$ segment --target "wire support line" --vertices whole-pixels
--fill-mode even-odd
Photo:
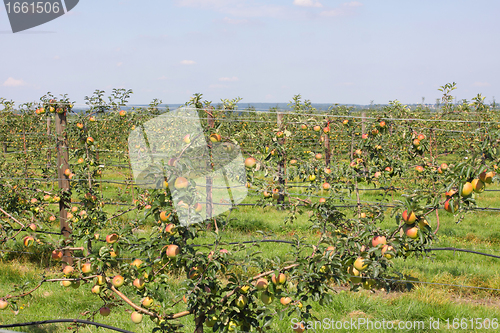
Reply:
[[[60,323],[72,323],[77,324],[75,323],[90,325],[104,328],[119,332],[126,333],[135,333],[130,331],[122,329],[108,325],[94,322],[85,320],[75,319],[56,319],[54,320],[47,320],[21,323],[2,325],[0,325],[0,328],[14,328],[28,326],[32,326],[49,324]]]

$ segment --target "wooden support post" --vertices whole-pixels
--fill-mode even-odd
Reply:
[[[206,177],[206,217],[210,219],[212,218],[213,204],[213,195],[212,191],[213,181],[211,176],[211,172],[209,172]],[[212,112],[213,112],[213,108],[211,108],[206,111],[207,116],[207,120],[209,128],[213,129],[215,127],[215,123]],[[209,157],[206,162],[207,170],[212,170],[212,160],[211,162],[212,154],[212,144],[210,140],[208,142],[208,147]]]
[[[331,158],[331,151],[330,147],[329,134],[330,132],[324,134],[324,138],[325,154],[325,166],[328,167],[330,166]],[[330,128],[330,120],[328,118],[327,128],[331,129]]]
[[[51,132],[50,128],[51,122],[51,117],[49,116],[47,116],[47,121],[46,119],[47,125],[47,136],[49,144],[52,140],[51,139]],[[47,168],[48,170],[51,166],[51,153],[52,149],[47,149]]]
[[[280,149],[278,167],[278,171],[279,195],[277,200],[277,204],[281,206],[284,202],[285,182],[284,176],[285,170],[285,155],[282,149]],[[283,124],[283,113],[279,111],[277,113],[277,121],[278,129],[282,132]],[[285,143],[285,138],[278,138],[278,143],[283,146]]]
[[[325,163],[326,167],[328,167],[330,166],[331,158],[331,153],[330,146],[329,135],[327,134],[326,133],[324,137],[325,153]]]
[[[56,113],[56,131],[57,139],[56,143],[57,151],[57,164],[59,187],[62,192],[61,198],[59,202],[59,208],[60,212],[59,216],[60,222],[60,229],[62,234],[68,242],[71,238],[71,230],[67,221],[67,208],[69,208],[69,203],[71,196],[69,178],[64,173],[65,170],[69,168],[68,142],[66,128],[67,124],[66,113]],[[72,265],[73,263],[72,251],[67,249],[63,250],[63,259],[62,257],[63,265]]]
[[[366,126],[365,121],[366,123],[366,113],[364,110],[361,115],[362,117],[361,124],[362,122],[362,134],[365,134]]]

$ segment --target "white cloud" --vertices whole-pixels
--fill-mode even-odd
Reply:
[[[59,60],[60,58],[61,57],[57,55],[52,58],[55,60]]]
[[[237,20],[238,19],[233,19],[226,17],[222,20],[224,23],[237,25],[238,24],[245,24],[249,22],[247,19]]]
[[[350,1],[352,2],[343,3],[343,6],[354,7],[358,7],[363,6],[363,4],[357,1]]]
[[[339,9],[335,9],[331,10],[326,10],[321,12],[320,15],[321,16],[328,17],[332,17],[344,15],[345,12]]]
[[[478,87],[487,87],[491,86],[491,84],[487,82],[475,82],[474,81],[473,86]]]
[[[293,4],[297,6],[308,7],[323,7],[321,3],[319,1],[309,0],[294,0],[293,3]]]
[[[164,75],[158,78],[156,79],[159,80],[164,80],[169,79]]]
[[[11,77],[9,77],[3,84],[3,86],[8,87],[17,87],[26,85],[26,83],[21,79],[15,79]]]
[[[119,62],[115,65],[118,67],[121,67],[123,64],[123,62]]]
[[[289,18],[293,14],[288,6],[274,5],[263,2],[240,0],[177,0],[176,3],[178,7],[187,7],[217,11],[230,16],[251,18],[260,17]]]
[[[230,82],[232,82],[239,81],[238,77],[232,76],[234,77],[223,77],[219,78],[219,81]]]
[[[192,65],[196,64],[196,62],[192,60],[182,60],[180,63],[180,64],[185,65]]]

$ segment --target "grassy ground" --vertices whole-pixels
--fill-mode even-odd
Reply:
[[[500,289],[500,260],[468,253],[444,251],[435,251],[425,258],[413,259],[397,258],[393,260],[395,270],[401,272],[408,278],[436,284],[414,284],[412,291],[368,291],[352,292],[345,286],[338,286],[332,304],[320,305],[312,301],[313,313],[321,320],[350,321],[369,320],[373,322],[385,320],[395,326],[404,321],[424,321],[425,327],[398,331],[423,332],[436,331],[443,332],[455,330],[445,328],[447,319],[451,325],[455,318],[483,318],[478,321],[467,321],[468,325],[464,331],[483,331],[473,329],[486,318],[500,318],[500,292],[496,290],[460,287],[465,286]],[[63,288],[58,284],[45,284],[29,297],[23,299],[21,311],[16,315],[9,310],[0,312],[0,324],[6,324],[58,318],[88,318],[87,309],[98,311],[101,305],[99,298],[89,293],[91,285],[85,285],[76,290]],[[461,223],[456,224],[447,212],[440,211],[440,227],[435,247],[458,247],[493,254],[500,255],[500,225],[497,212],[476,212],[467,216]],[[271,208],[257,208],[250,206],[242,206],[232,212],[231,217],[237,218],[225,229],[224,240],[239,241],[256,239],[258,229],[272,235],[272,238],[288,239],[295,234],[306,237],[306,241],[314,241],[317,235],[309,229],[308,215],[302,215],[292,224],[283,224],[286,214]],[[15,286],[39,280],[42,273],[48,276],[59,274],[59,268],[46,266],[23,255],[14,255],[0,262],[0,296],[10,293]],[[95,321],[136,332],[150,332],[154,325],[146,317],[140,325],[131,324],[128,313],[122,308],[112,312],[108,318],[96,314]],[[104,198],[113,198],[117,201],[132,202],[132,188],[117,184],[105,184],[102,189]],[[265,243],[258,248],[270,257],[286,257],[290,250],[290,246]],[[478,205],[484,207],[500,207],[500,192],[487,191],[479,196]],[[18,329],[24,332],[67,332],[70,325],[60,324]],[[276,317],[271,332],[290,332],[291,321],[294,317],[293,313],[281,320]],[[172,291],[172,302],[176,302],[183,293],[179,278],[173,276],[169,283]],[[143,213],[134,211],[119,218],[120,224],[135,219]],[[362,192],[362,200],[376,201],[378,193],[374,191]],[[194,330],[192,316],[180,320],[186,327],[186,333]],[[104,179],[118,179],[124,177],[120,170],[104,174]],[[440,329],[429,329],[429,318],[440,319]],[[395,227],[394,219],[387,217],[380,227]],[[109,205],[105,209],[111,214],[118,212],[123,206]],[[78,332],[96,332],[105,330],[92,327],[83,327]],[[330,332],[335,330],[316,324],[316,332]],[[363,326],[361,331],[372,332],[385,330]],[[257,198],[251,196],[244,202],[253,204]],[[209,237],[200,237],[199,242],[212,242]],[[436,227],[436,217],[430,217],[431,226]],[[336,331],[351,332],[356,330],[350,328]],[[499,189],[499,186],[488,186],[489,190]],[[177,310],[183,310],[181,302]],[[52,230],[58,230],[55,223]]]

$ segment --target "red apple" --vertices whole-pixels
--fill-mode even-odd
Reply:
[[[109,315],[111,311],[108,307],[101,307],[99,311],[101,315],[105,317],[109,316]]]
[[[210,135],[210,141],[214,143],[217,142],[221,142],[222,138],[220,134],[216,133],[214,133]]]
[[[111,234],[106,236],[106,241],[108,244],[112,244],[116,242],[117,240],[118,242],[119,236],[116,234]]]
[[[256,287],[257,289],[263,291],[261,290],[266,290],[268,286],[268,282],[267,279],[263,278],[259,278],[256,283]]]
[[[119,116],[124,117],[126,115],[126,111],[125,110],[121,110],[120,112],[119,110]]]
[[[66,277],[67,276],[71,275],[74,271],[74,268],[71,266],[67,265],[65,268],[64,266],[63,273]]]
[[[101,286],[105,284],[106,282],[106,280],[104,276],[100,275],[98,275],[97,277],[96,275],[95,281],[97,285]]]
[[[458,208],[458,203],[456,200],[452,200],[451,198],[447,200],[446,200],[444,204],[444,208],[447,212],[452,213],[453,213],[454,210],[456,212]]]
[[[160,220],[164,222],[168,221],[168,219],[170,215],[170,213],[165,212],[167,211],[162,211],[160,214]]]
[[[410,238],[415,239],[418,237],[418,228],[414,226],[415,227],[411,227],[409,226],[404,230],[406,235],[406,236]]]
[[[98,285],[94,285],[92,289],[91,288],[91,292],[95,294],[99,294],[101,291],[101,286]]]
[[[474,189],[472,184],[470,182],[466,182],[463,186],[462,188],[462,192],[461,194],[464,198],[468,197],[472,194],[473,190]]]
[[[364,271],[368,266],[365,262],[365,261],[362,257],[358,257],[355,261],[353,265],[359,272]]]
[[[85,263],[83,264],[81,269],[82,273],[87,274],[91,273],[93,270],[91,263]]]
[[[170,244],[172,245],[168,245],[166,252],[167,257],[171,258],[175,258],[180,252],[180,247],[174,244]]]
[[[279,273],[277,277],[275,274],[273,274],[271,279],[274,284],[283,284],[285,283],[287,278],[285,274],[281,273]]]
[[[122,276],[118,275],[112,279],[112,283],[115,288],[117,288],[121,287],[124,283],[124,278]]]
[[[144,289],[145,287],[145,283],[143,279],[136,278],[133,283],[133,286],[140,290]]]
[[[145,308],[149,308],[153,305],[154,301],[151,297],[147,296],[148,297],[143,298],[141,302],[141,303]]]
[[[392,256],[391,252],[394,252],[394,248],[392,246],[385,244],[387,245],[384,245],[381,251],[382,255],[384,256],[388,259],[392,259],[393,258],[393,254]]]
[[[131,315],[131,319],[133,323],[138,324],[142,322],[143,316],[141,313],[134,311]]]
[[[372,245],[373,247],[377,247],[380,244],[386,245],[386,237],[384,236],[375,236],[372,240]]]
[[[59,250],[53,250],[52,253],[52,259],[57,261],[62,259],[63,255],[63,252]]]
[[[485,183],[479,179],[475,179],[471,182],[474,192],[479,193],[483,192],[485,187]]]
[[[179,177],[175,180],[174,187],[177,189],[183,189],[187,188],[187,187],[189,183],[187,179],[183,177]]]
[[[292,299],[289,297],[281,297],[280,302],[282,305],[286,306],[292,302]]]
[[[23,244],[27,247],[31,247],[34,243],[34,238],[31,236],[25,236],[23,239]]]
[[[130,265],[136,268],[139,268],[143,263],[143,261],[139,259],[137,259],[137,258],[133,260]]]
[[[479,176],[480,180],[487,184],[488,184],[492,183],[492,179],[495,175],[495,172],[489,171],[491,172],[487,172],[487,170],[484,170]]]
[[[165,227],[165,233],[169,234],[167,235],[172,235],[176,234],[177,230],[176,232],[176,226],[174,224],[170,223]]]
[[[409,211],[405,210],[402,215],[403,220],[408,224],[414,224],[416,220],[416,216],[413,211],[409,213],[407,212]]]
[[[201,204],[199,203],[197,203],[193,206],[196,213],[197,211],[198,213],[202,211],[203,208]]]
[[[256,161],[253,157],[250,157],[246,158],[246,159],[244,163],[247,168],[252,168],[256,165]]]
[[[63,287],[70,287],[72,285],[72,281],[66,280],[64,280],[60,282]]]

